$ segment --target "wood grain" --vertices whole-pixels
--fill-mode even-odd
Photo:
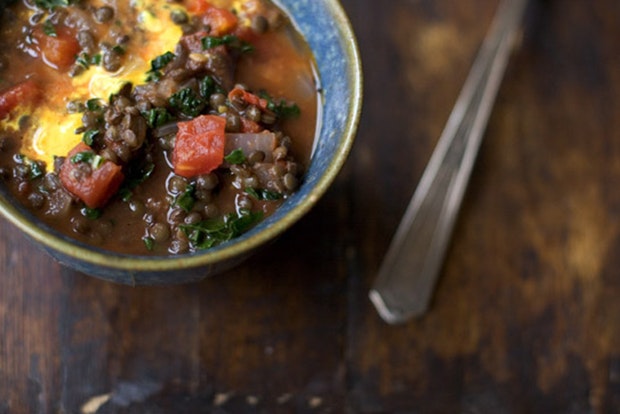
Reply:
[[[620,209],[620,103],[620,4],[615,0],[553,0],[536,2],[528,11],[521,45],[512,58],[487,131],[430,313],[398,328],[382,323],[366,296],[386,248],[443,127],[496,6],[498,0],[394,0],[388,1],[342,0],[359,39],[365,74],[365,101],[357,142],[341,175],[312,212],[279,239],[239,267],[198,284],[169,287],[131,287],[114,285],[63,268],[37,249],[4,220],[0,224],[0,413],[458,413],[620,413]]]

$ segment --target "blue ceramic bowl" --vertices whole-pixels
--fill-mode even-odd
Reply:
[[[322,122],[308,172],[300,189],[291,197],[271,216],[247,233],[229,242],[209,250],[187,255],[161,257],[121,255],[81,244],[45,226],[25,209],[16,205],[4,189],[0,187],[0,213],[29,236],[32,240],[60,262],[76,270],[100,278],[120,283],[154,285],[184,283],[199,280],[232,267],[247,257],[259,247],[281,234],[308,212],[326,191],[342,167],[352,146],[361,110],[362,96],[362,82],[361,63],[355,39],[349,22],[338,0],[277,0],[278,4],[287,11],[313,51],[323,92],[322,107]]]

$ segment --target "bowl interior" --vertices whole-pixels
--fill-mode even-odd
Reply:
[[[204,276],[226,267],[264,243],[280,234],[307,213],[327,189],[343,165],[352,145],[361,109],[361,65],[356,43],[348,20],[338,0],[278,0],[275,2],[292,16],[293,22],[308,42],[314,54],[322,92],[321,123],[310,165],[300,189],[269,217],[247,233],[233,240],[206,251],[191,254],[165,257],[131,256],[107,252],[77,242],[42,224],[23,208],[14,204],[3,188],[0,192],[0,212],[55,258],[76,269],[95,276],[118,281],[125,281],[128,273],[135,275],[144,273],[147,277],[139,279],[149,284],[147,275],[174,272],[182,279],[176,281],[183,283],[182,270],[200,269]]]

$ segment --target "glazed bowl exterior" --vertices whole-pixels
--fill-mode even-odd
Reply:
[[[124,255],[107,251],[80,243],[48,227],[15,202],[5,189],[0,186],[0,213],[23,232],[36,244],[64,265],[84,273],[117,283],[154,285],[186,283],[199,280],[232,267],[289,228],[312,208],[329,187],[342,167],[353,144],[361,110],[362,98],[362,78],[361,63],[355,38],[349,22],[338,0],[276,0],[277,4],[287,11],[313,51],[321,87],[323,92],[321,105],[322,119],[310,164],[303,183],[299,190],[285,201],[275,213],[248,232],[235,239],[211,249],[190,254],[174,256],[146,256]]]

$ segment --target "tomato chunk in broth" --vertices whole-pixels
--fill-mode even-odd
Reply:
[[[282,10],[268,0],[183,0],[176,2],[153,0],[102,2],[98,0],[20,0],[3,10],[0,33],[0,179],[19,202],[54,229],[89,245],[126,254],[149,255],[184,254],[211,248],[239,236],[275,211],[303,182],[318,124],[319,88],[311,52]]]

